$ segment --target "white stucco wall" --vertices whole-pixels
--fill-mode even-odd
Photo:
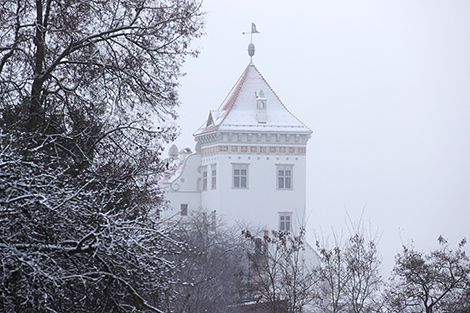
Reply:
[[[212,190],[209,182],[207,191],[201,191],[201,207],[210,211],[217,210],[217,215],[232,224],[249,224],[254,227],[264,229],[277,230],[279,226],[279,212],[292,212],[293,230],[298,229],[305,221],[305,201],[306,167],[305,155],[285,155],[273,154],[267,155],[253,154],[249,155],[243,154],[220,154],[201,158],[201,166],[207,165],[209,181],[211,164],[217,164],[217,184],[216,189]],[[285,164],[292,165],[293,173],[293,189],[277,189],[277,164]],[[233,187],[233,164],[248,164],[248,189],[239,189]]]
[[[188,204],[188,211],[193,211],[199,209],[201,206],[201,193],[198,184],[198,180],[200,179],[200,175],[201,156],[195,153],[188,156],[183,159],[179,169],[177,169],[176,173],[163,187],[165,191],[165,200],[167,200],[169,204],[169,209],[161,214],[165,217],[176,216],[180,217],[180,208],[181,204]]]

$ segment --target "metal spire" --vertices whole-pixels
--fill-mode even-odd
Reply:
[[[254,34],[259,33],[259,31],[257,31],[256,26],[253,22],[251,25],[251,32],[244,32],[241,34],[250,34],[250,43],[248,46],[248,53],[250,57],[250,64],[252,64],[252,57],[254,56],[255,52],[255,47],[252,41],[253,35]]]

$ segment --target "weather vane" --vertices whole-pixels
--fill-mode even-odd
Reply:
[[[251,32],[245,32],[241,33],[244,35],[246,34],[250,34],[250,43],[248,47],[248,53],[250,57],[250,63],[252,63],[252,57],[254,56],[255,52],[255,47],[253,43],[252,42],[253,34],[259,33],[259,31],[257,31],[256,26],[253,22],[251,25]]]

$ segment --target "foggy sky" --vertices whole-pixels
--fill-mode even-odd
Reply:
[[[437,237],[442,234],[455,249],[462,237],[469,237],[470,207],[470,1],[404,0],[374,1],[305,0],[300,1],[246,0],[205,0],[203,7],[207,13],[206,36],[193,44],[202,51],[199,58],[188,60],[183,70],[188,74],[181,80],[181,105],[178,109],[182,133],[176,143],[179,148],[195,146],[192,134],[206,119],[210,110],[216,110],[250,61],[246,50],[251,38],[241,33],[250,31],[251,22],[255,22],[260,33],[253,36],[256,51],[254,63],[287,108],[314,132],[307,147],[307,211],[310,215],[307,229],[309,241],[313,243],[316,235],[331,236],[331,229],[343,230],[348,215],[356,221],[364,211],[364,218],[380,236],[379,249],[384,260],[384,269],[388,274],[393,264],[393,256],[412,239],[418,249],[426,251],[437,247]]]

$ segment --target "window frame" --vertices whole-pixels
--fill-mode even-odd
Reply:
[[[279,212],[279,223],[278,227],[279,231],[293,232],[292,231],[293,227],[292,216],[292,212]],[[287,226],[286,224],[287,222]]]
[[[232,188],[235,189],[249,189],[249,164],[247,163],[232,163]],[[246,171],[244,175],[242,171]],[[236,173],[237,169],[240,172]],[[243,180],[244,182],[244,186],[242,186],[243,184]]]
[[[211,189],[214,190],[216,189],[217,177],[217,169],[216,164],[211,164]]]
[[[276,189],[279,190],[293,190],[293,169],[294,165],[292,164],[276,164]],[[288,175],[286,175],[286,171],[288,171],[291,173]],[[286,182],[289,182],[289,187],[285,187],[288,183]],[[282,176],[280,173],[282,170]]]
[[[207,165],[203,165],[201,170],[202,182],[202,191],[206,191],[208,186],[208,169]]]

